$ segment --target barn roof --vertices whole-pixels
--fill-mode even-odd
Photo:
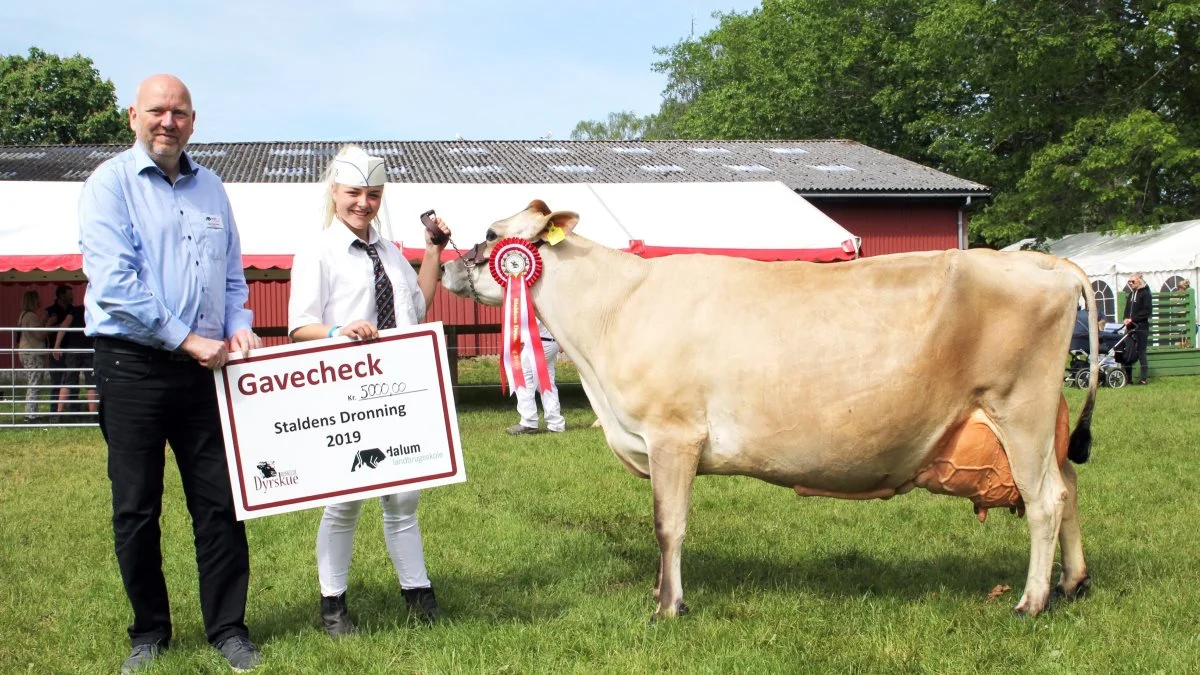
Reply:
[[[987,196],[989,188],[849,140],[745,141],[532,141],[357,141],[370,153],[387,158],[390,181],[398,183],[463,183],[468,184],[780,182],[804,196],[832,196],[858,194],[925,196]],[[310,183],[319,181],[325,168],[342,143],[333,141],[190,143],[190,156],[219,174],[226,183]],[[126,148],[118,145],[77,145],[73,146],[0,146],[0,181],[82,181],[105,160]]]

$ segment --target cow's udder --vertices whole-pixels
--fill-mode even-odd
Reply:
[[[1022,516],[1024,512],[1024,503],[1015,484],[1007,454],[992,430],[985,424],[976,420],[969,420],[947,434],[940,446],[940,450],[913,480],[915,484],[932,492],[969,498],[973,503],[977,517],[983,523],[990,508],[1005,507]],[[1069,422],[1065,398],[1061,397],[1054,438],[1056,459],[1060,465],[1065,461],[1068,442]]]

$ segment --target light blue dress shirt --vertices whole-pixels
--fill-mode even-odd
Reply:
[[[241,259],[240,241],[230,204],[220,179],[211,171],[192,162],[186,153],[181,156],[181,173],[173,185],[139,144],[98,166],[84,185],[79,205],[79,242],[88,283],[85,305],[87,335],[115,337],[166,350],[176,350],[191,331],[205,338],[227,339],[239,330],[252,328],[252,311],[243,308],[249,296]]]

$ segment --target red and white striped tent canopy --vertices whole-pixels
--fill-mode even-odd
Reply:
[[[481,240],[491,223],[518,212],[534,199],[541,199],[553,209],[575,211],[581,215],[576,232],[606,246],[649,257],[686,252],[722,254],[762,260],[836,261],[856,258],[860,240],[780,182],[739,182],[735,183],[664,183],[452,184],[388,183],[381,217],[383,234],[401,244],[410,259],[418,260],[423,250],[423,232],[417,215],[432,207],[453,228],[455,244],[464,249]],[[77,207],[82,182],[0,181],[0,272],[9,280],[56,271],[77,271],[81,269],[77,224]],[[323,186],[318,183],[231,183],[226,185],[240,233],[246,268],[289,270],[296,246],[321,227]],[[445,258],[455,255],[448,247]]]

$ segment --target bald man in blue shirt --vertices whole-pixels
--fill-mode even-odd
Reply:
[[[118,565],[135,616],[128,632],[134,647],[121,672],[131,672],[147,666],[170,644],[172,628],[159,539],[166,443],[170,444],[179,469],[194,530],[201,605],[207,637],[236,670],[249,670],[261,662],[261,654],[249,638],[244,616],[249,576],[249,559],[244,525],[235,519],[212,371],[223,367],[230,351],[247,351],[262,344],[251,328],[253,314],[244,307],[248,296],[236,223],[221,181],[214,173],[196,164],[184,151],[195,122],[190,93],[180,79],[158,74],[142,81],[128,115],[137,139],[133,147],[104,162],[84,184],[79,206],[80,246],[88,285],[85,300],[86,334],[95,338],[95,369],[100,402],[100,426],[108,447],[108,471],[112,488],[114,538]]]

